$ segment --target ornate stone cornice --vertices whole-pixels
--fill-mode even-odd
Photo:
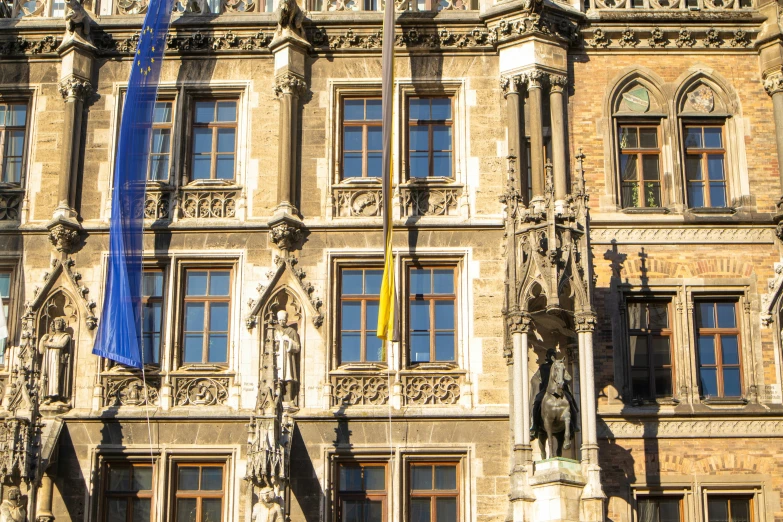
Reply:
[[[772,96],[778,93],[783,92],[783,70],[779,69],[769,74],[765,74],[763,82],[764,87],[768,95]]]
[[[288,95],[300,96],[306,92],[308,87],[306,82],[296,75],[289,73],[285,73],[275,78],[275,82],[274,91],[277,96]]]
[[[783,429],[783,420],[777,419],[739,419],[717,420],[713,419],[697,420],[684,420],[646,421],[642,422],[619,420],[606,420],[598,423],[598,437],[603,438],[658,438],[705,437],[764,437],[772,435],[778,435]]]
[[[553,92],[562,92],[567,87],[568,83],[568,77],[564,75],[554,74],[549,74],[548,78],[550,86],[550,90]]]
[[[84,101],[93,95],[94,89],[91,83],[87,80],[79,78],[75,76],[71,76],[60,81],[59,86],[59,90],[61,94],[66,101],[70,101],[78,99]]]
[[[575,327],[576,331],[580,333],[589,332],[594,332],[597,321],[596,314],[592,312],[583,312],[575,314]]]

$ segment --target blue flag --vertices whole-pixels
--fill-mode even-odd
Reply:
[[[172,10],[172,0],[150,0],[133,61],[122,117],[116,159],[110,223],[108,271],[102,313],[93,353],[132,367],[141,368],[143,364],[141,341],[142,242],[146,180],[153,116],[163,56]]]

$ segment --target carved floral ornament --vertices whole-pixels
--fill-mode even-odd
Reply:
[[[62,80],[59,85],[59,90],[64,99],[67,101],[78,99],[84,101],[91,97],[95,92],[91,83],[87,80],[79,78],[75,76],[71,76]]]
[[[534,69],[517,75],[501,77],[500,86],[505,95],[521,90],[526,87],[528,89],[537,88],[541,88],[545,85],[549,85],[550,89],[555,92],[561,92],[568,86],[569,82],[568,77],[564,75],[553,73],[547,73],[538,69]]]
[[[779,93],[783,92],[783,70],[778,70],[766,74],[764,78],[763,84],[766,91],[768,95],[772,96]]]
[[[275,84],[273,89],[276,96],[286,95],[301,96],[307,91],[307,83],[301,78],[295,75],[288,73],[275,77]]]
[[[608,26],[586,29],[583,33],[585,46],[595,49],[605,49],[610,48],[631,49],[652,48],[650,49],[671,48],[673,43],[677,48],[736,49],[743,49],[750,46],[758,33],[758,29],[752,29],[715,27],[694,29],[670,27],[636,28]]]

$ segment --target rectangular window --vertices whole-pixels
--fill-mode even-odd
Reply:
[[[410,298],[408,319],[409,323],[410,364],[429,362],[456,362],[455,346],[456,320],[455,268],[419,268],[409,269]]]
[[[715,207],[727,207],[727,184],[724,160],[725,152],[722,134],[722,126],[694,126],[690,125],[685,127],[685,155],[688,203],[691,208]]]
[[[159,364],[160,358],[160,348],[162,331],[164,290],[164,273],[160,270],[145,270],[142,283],[142,334],[143,356],[145,364]]]
[[[343,179],[366,177],[381,177],[382,145],[381,98],[376,98],[343,99],[343,138],[342,175]]]
[[[376,335],[378,317],[379,297],[383,272],[381,269],[343,269],[341,273],[340,340],[340,356],[341,364],[356,362],[369,362],[386,363],[384,348],[384,344]]]
[[[188,463],[176,465],[175,522],[222,522],[223,506],[222,500],[225,494],[224,479],[224,464],[205,464],[201,465]]]
[[[416,522],[457,522],[459,515],[458,471],[456,463],[417,464],[410,465],[410,485],[409,500],[410,520]]]
[[[413,97],[408,100],[409,118],[408,136],[409,150],[408,160],[409,164],[409,177],[414,178],[439,177],[452,177],[452,167],[453,142],[452,99],[447,97]]]
[[[168,180],[171,150],[173,101],[157,101],[154,106],[153,119],[153,125],[151,133],[150,155],[148,169],[148,179],[152,181],[164,181]]]
[[[722,497],[709,495],[707,503],[707,522],[753,522],[753,519],[751,507],[752,503],[749,497],[730,496]]]
[[[339,522],[382,522],[386,520],[386,501],[387,497],[386,478],[386,465],[382,463],[339,463],[337,477],[338,487],[337,510]]]
[[[147,522],[151,521],[153,491],[153,467],[149,464],[111,463],[104,465],[103,522]]]
[[[228,359],[229,312],[230,302],[231,270],[212,270],[190,269],[185,272],[185,286],[183,332],[183,353],[182,360],[183,364],[198,363],[209,363],[226,364]]]
[[[23,101],[13,103],[0,103],[0,182],[12,184],[21,184],[23,167],[28,106]]]
[[[670,302],[662,301],[628,302],[629,338],[632,390],[632,396],[636,399],[652,400],[658,397],[671,397],[673,388],[672,345],[673,336],[669,320]]]
[[[194,103],[192,138],[192,180],[216,179],[221,180],[233,180],[235,173],[236,141],[237,125],[237,102],[229,100],[201,100]]]
[[[640,497],[637,502],[638,508],[638,522],[682,522],[681,509],[681,497]]]
[[[697,305],[697,337],[700,388],[702,397],[740,397],[742,393],[740,342],[740,334],[737,322],[737,302],[725,301],[699,301]]]
[[[10,336],[10,327],[8,327],[10,320],[9,313],[10,305],[11,271],[0,272],[0,313],[3,313],[9,332],[8,333]],[[5,360],[5,352],[8,342],[8,338],[0,339],[0,364],[4,364]]]
[[[657,126],[627,125],[619,126],[621,200],[622,208],[650,208],[661,207],[660,151]]]

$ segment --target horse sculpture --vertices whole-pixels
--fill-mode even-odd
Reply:
[[[533,402],[533,421],[531,429],[531,438],[538,438],[540,446],[542,458],[562,456],[562,451],[570,448],[574,431],[579,431],[578,414],[575,401],[569,390],[568,382],[571,378],[563,361],[556,358],[554,350],[549,350],[547,354],[547,362],[540,367],[534,378],[534,382],[538,380],[538,389],[534,386],[532,391],[537,394]],[[547,453],[547,444],[549,449]]]

